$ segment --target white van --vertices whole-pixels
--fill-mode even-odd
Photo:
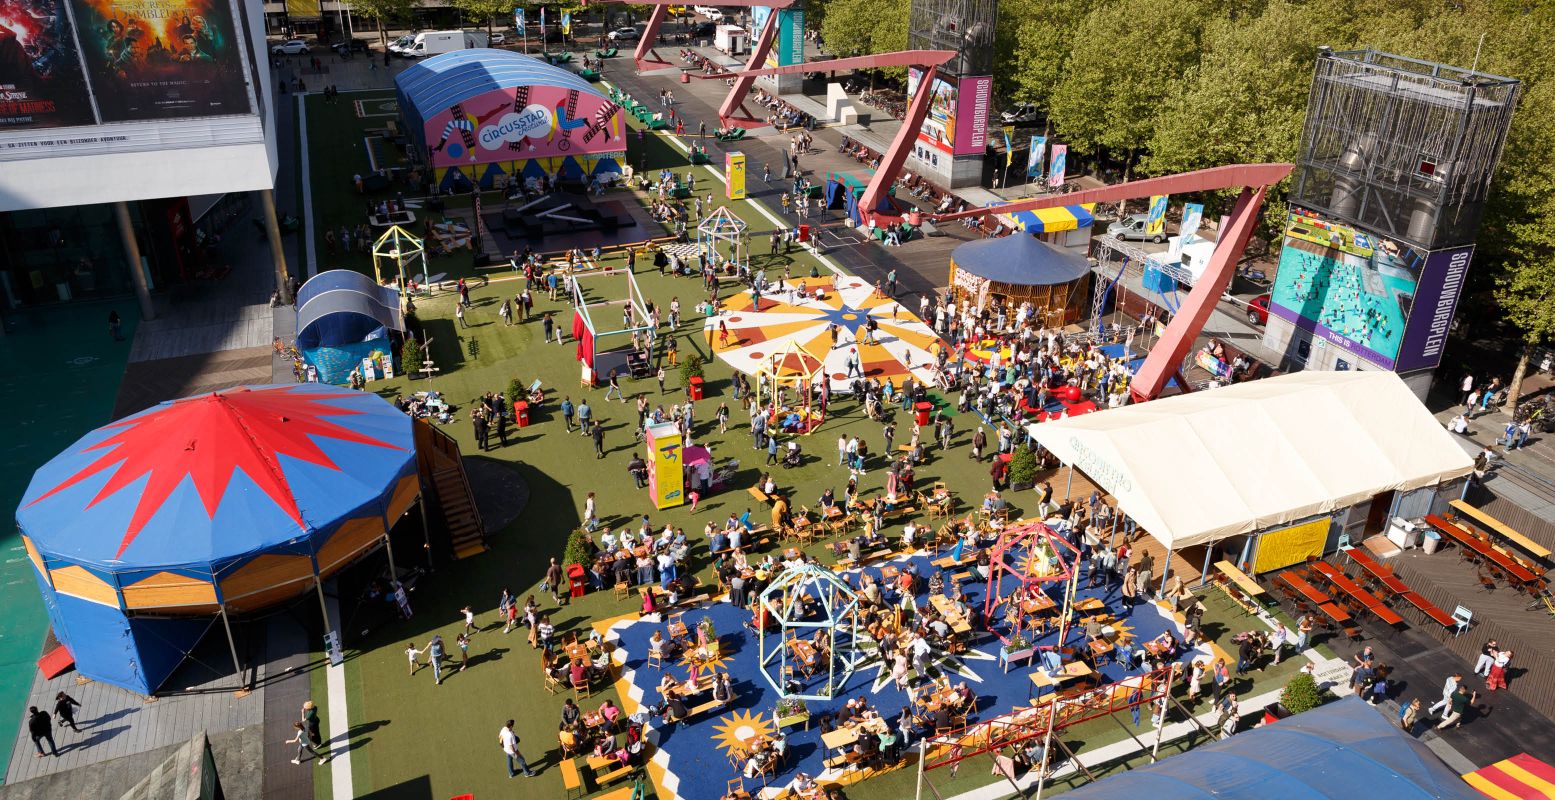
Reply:
[[[1147,267],[1156,267],[1184,287],[1192,287],[1204,273],[1217,244],[1215,240],[1199,235],[1183,248],[1178,258],[1172,259],[1169,251],[1147,256]],[[1181,236],[1172,236],[1168,241],[1171,247],[1175,248],[1180,240]]]
[[[434,31],[418,34],[411,45],[402,49],[399,55],[409,58],[422,58],[465,49],[469,46],[466,32],[459,30],[452,31]]]

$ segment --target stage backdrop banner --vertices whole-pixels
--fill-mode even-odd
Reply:
[[[1312,521],[1266,533],[1259,537],[1252,573],[1259,574],[1304,562],[1309,558],[1322,554],[1331,524],[1330,517],[1323,517]]]
[[[649,471],[649,492],[658,510],[684,505],[684,480],[681,437],[677,424],[667,422],[648,426],[646,430],[646,441],[652,460]]]

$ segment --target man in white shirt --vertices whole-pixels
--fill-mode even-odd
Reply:
[[[1450,706],[1451,698],[1457,687],[1462,677],[1461,674],[1454,674],[1446,679],[1443,688],[1441,700],[1431,706],[1427,710],[1427,715],[1436,715],[1436,709],[1440,707],[1445,712]]]
[[[1450,419],[1447,425],[1448,430],[1459,435],[1466,435],[1468,432],[1468,422],[1467,418],[1463,413],[1459,413]]]
[[[531,771],[518,749],[519,739],[513,730],[514,720],[509,719],[499,732],[499,742],[506,756],[510,777],[516,777],[518,770],[522,770],[526,777],[535,777],[535,773]],[[514,769],[516,764],[518,769]]]

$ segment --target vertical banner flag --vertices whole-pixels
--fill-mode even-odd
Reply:
[[[520,37],[527,36],[525,20],[525,9],[519,7],[515,7],[514,12],[514,26]]]
[[[538,23],[538,35],[543,39],[545,36],[545,28],[546,22],[545,7],[541,6],[539,10]]]
[[[727,180],[727,200],[741,200],[746,199],[746,158],[743,152],[731,151],[726,153],[725,169]]]
[[[1032,135],[1027,163],[1027,179],[1038,179],[1043,175],[1046,144],[1046,136]]]
[[[1165,232],[1165,216],[1167,208],[1168,196],[1158,195],[1150,197],[1146,229],[1145,233],[1150,236],[1161,234]]]
[[[1006,151],[1006,166],[1007,170],[1012,164],[1013,160],[1013,146],[1011,138],[1012,127],[1005,126],[1002,130]]]
[[[561,30],[564,36],[570,35],[571,21],[570,12],[563,12],[560,25]]]
[[[1055,188],[1063,186],[1066,178],[1066,167],[1067,145],[1055,144],[1052,148],[1052,158],[1049,173],[1049,186]]]
[[[1170,249],[1171,254],[1174,258],[1180,255],[1185,245],[1192,242],[1200,225],[1204,206],[1196,203],[1186,203],[1184,207],[1182,222],[1180,228],[1180,234],[1175,243]]]

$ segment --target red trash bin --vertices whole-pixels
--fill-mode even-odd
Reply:
[[[923,222],[922,213],[919,211],[908,211],[905,216],[907,223],[915,228],[921,228]]]
[[[680,77],[680,82],[683,84],[690,84],[690,74],[686,71],[682,70]]]
[[[579,564],[570,564],[568,567],[568,575],[570,587],[570,597],[575,598],[580,598],[584,596],[587,586],[584,567]]]
[[[916,417],[916,423],[921,426],[929,424],[933,406],[930,402],[920,402],[915,405]]]
[[[802,224],[798,226],[798,241],[802,243],[808,242],[810,237],[810,226],[807,224]]]
[[[514,404],[516,423],[517,427],[521,428],[526,427],[530,424],[529,411],[529,404],[525,401],[519,401]]]
[[[694,376],[689,379],[689,392],[691,400],[701,400],[704,396],[704,379],[700,376]]]

